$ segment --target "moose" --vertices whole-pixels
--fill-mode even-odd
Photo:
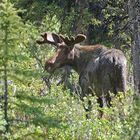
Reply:
[[[71,66],[79,75],[79,83],[82,90],[81,94],[80,95],[80,99],[83,100],[83,98],[91,94],[92,95],[96,94],[97,98],[97,102],[98,102],[100,107],[102,107],[106,105],[109,107],[111,106],[111,98],[110,93],[113,93],[115,95],[120,92],[126,93],[125,92],[126,88],[127,68],[127,62],[126,58],[124,54],[121,50],[115,49],[116,48],[109,49],[103,45],[98,44],[94,45],[80,45],[79,43],[85,40],[86,36],[82,34],[79,34],[75,37],[71,36],[71,37],[60,35],[54,33],[48,32],[41,34],[42,37],[43,38],[37,41],[38,44],[42,44],[46,43],[54,45],[57,48],[55,54],[45,62],[45,70],[46,70],[51,73],[57,69],[67,65]],[[89,108],[86,110],[90,111],[89,110],[91,103],[89,100]]]

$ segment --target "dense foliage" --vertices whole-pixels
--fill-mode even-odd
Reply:
[[[128,90],[125,97],[121,94],[112,100],[113,107],[101,109],[104,111],[104,117],[101,119],[98,118],[98,110],[100,110],[96,101],[96,97],[90,97],[93,105],[93,109],[90,113],[91,119],[87,120],[85,116],[86,112],[84,111],[83,104],[87,106],[87,97],[84,102],[81,102],[78,95],[62,85],[57,85],[61,80],[61,76],[65,71],[58,71],[51,76],[50,81],[46,81],[50,75],[42,69],[45,67],[43,65],[45,60],[56,50],[48,45],[39,46],[35,43],[41,32],[47,31],[58,32],[66,34],[74,34],[76,30],[79,31],[79,25],[80,27],[80,31],[87,34],[90,39],[89,43],[97,43],[108,44],[108,46],[118,46],[124,50],[129,60],[128,67],[130,76],[132,72],[132,68],[130,50],[123,46],[129,46],[131,42],[130,34],[128,34],[129,30],[126,30],[129,24],[128,19],[128,13],[126,5],[127,1],[108,1],[110,2],[94,0],[89,2],[89,8],[82,7],[78,7],[80,4],[75,1],[65,0],[67,1],[43,0],[39,1],[25,0],[3,0],[0,4],[0,140],[8,139],[9,140],[44,140],[48,139],[53,140],[102,140],[127,140],[131,139],[138,140],[140,136],[140,99],[133,100],[133,84],[129,84]],[[74,73],[68,78],[77,92],[80,92],[77,82],[78,76]],[[80,20],[81,25],[76,19]]]

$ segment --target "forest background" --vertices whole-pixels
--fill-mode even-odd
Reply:
[[[140,4],[138,0],[133,1],[125,0],[47,0],[0,0],[0,140],[70,140],[140,140],[140,103],[139,96],[140,90],[139,86],[140,74],[139,66],[136,60],[137,57],[140,53],[140,49],[136,47],[140,44],[138,41],[139,37],[139,24]],[[128,60],[128,87],[126,97],[120,95],[112,100],[113,108],[104,108],[105,117],[101,119],[98,118],[98,111],[99,107],[96,101],[96,97],[89,97],[92,101],[93,107],[91,119],[87,120],[85,116],[86,113],[83,108],[83,103],[79,98],[78,93],[81,92],[78,83],[78,76],[76,72],[72,71],[70,67],[66,67],[57,71],[51,75],[44,70],[44,61],[48,58],[55,52],[55,48],[47,44],[40,46],[35,42],[39,38],[41,33],[47,31],[67,35],[77,35],[78,33],[82,33],[86,35],[87,39],[83,44],[102,44],[110,48],[114,48],[121,49],[125,54]],[[87,98],[85,98],[84,105],[87,105]]]

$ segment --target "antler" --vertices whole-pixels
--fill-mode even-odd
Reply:
[[[86,36],[82,34],[78,34],[75,38],[72,36],[69,38],[68,36],[64,37],[63,35],[60,35],[60,37],[64,42],[66,45],[71,46],[77,43],[79,43],[86,39]]]
[[[54,34],[56,33],[47,32],[43,34],[41,34],[41,38],[42,36],[43,40],[37,40],[38,45],[39,44],[43,44],[46,43],[51,44],[57,46],[59,45],[57,44],[61,44],[63,42],[59,36],[60,35]]]
[[[64,37],[63,35],[58,35],[54,33],[49,32],[45,32],[47,33],[41,34],[41,35],[43,39],[44,40],[38,40],[37,43],[40,44],[48,43],[53,45],[58,46],[63,45],[72,46],[77,43],[79,43],[86,39],[86,36],[82,34],[78,34],[75,38],[72,36],[69,38],[68,36]]]

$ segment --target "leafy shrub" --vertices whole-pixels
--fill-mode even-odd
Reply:
[[[57,86],[55,77],[52,81],[51,89],[49,91],[47,86],[43,83],[41,78],[49,74],[43,71],[43,61],[45,61],[46,54],[49,50],[49,48],[39,48],[36,44],[36,40],[39,31],[35,25],[29,22],[23,23],[21,18],[18,17],[18,12],[8,0],[3,0],[0,6],[1,8],[0,17],[4,20],[0,20],[0,48],[1,46],[0,53],[0,68],[0,107],[0,140],[6,139],[11,140],[42,140],[46,139],[53,140],[119,140],[128,140],[130,139],[139,140],[140,134],[140,99],[133,100],[133,90],[128,90],[124,98],[121,92],[117,97],[112,100],[112,108],[103,108],[104,115],[103,118],[99,119],[99,114],[98,110],[101,110],[96,101],[96,97],[88,97],[82,102],[79,98],[80,90],[77,95],[69,90],[63,88],[63,85]],[[8,118],[5,120],[4,113],[4,104],[5,98],[2,97],[5,92],[4,77],[6,77],[5,84],[6,82],[8,90],[7,94],[8,98],[7,112]],[[92,102],[93,107],[90,113],[91,118],[87,120],[83,105],[87,106],[87,103],[89,98]],[[51,22],[56,23],[59,23],[55,25],[51,24],[51,30],[58,32],[60,27],[60,23],[54,15]],[[42,32],[47,28],[49,28],[49,23],[50,17],[45,17],[43,26],[40,28]],[[74,80],[70,78],[71,82],[76,81],[77,75],[73,74]],[[6,61],[6,68],[7,76],[4,72],[5,63]],[[6,132],[6,126],[8,121],[9,128]],[[56,77],[60,78],[60,74]],[[2,38],[4,34],[5,38]]]

